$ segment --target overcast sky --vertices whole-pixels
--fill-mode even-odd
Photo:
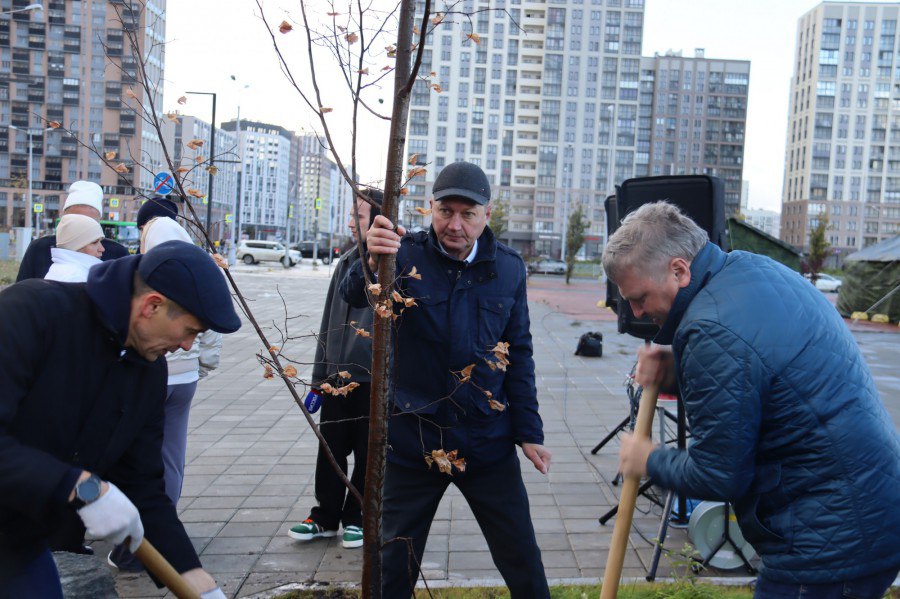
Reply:
[[[647,56],[672,50],[682,50],[684,56],[693,56],[694,48],[704,48],[706,58],[751,60],[750,93],[745,151],[744,178],[750,182],[750,207],[780,210],[780,201],[789,91],[797,19],[820,2],[812,0],[646,0],[643,55]],[[167,27],[165,106],[209,120],[211,107],[209,98],[194,95],[185,106],[178,106],[175,100],[186,91],[213,91],[217,93],[217,122],[233,119],[240,103],[242,119],[257,119],[298,131],[312,128],[311,115],[283,75],[254,0],[168,0],[166,13]],[[378,179],[383,177],[384,150],[378,142],[363,152],[367,162],[360,167],[365,178]],[[265,0],[266,16],[277,26],[285,15],[285,8],[298,11],[299,2]],[[300,70],[305,61],[301,46],[287,48],[289,62]],[[384,129],[372,124],[362,136],[382,139]],[[342,132],[341,121],[335,119],[336,131]],[[230,80],[233,74],[239,83]]]

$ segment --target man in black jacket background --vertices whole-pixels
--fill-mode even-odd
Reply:
[[[84,215],[99,221],[102,213],[103,190],[98,184],[87,181],[76,181],[70,185],[67,198],[64,205],[63,215],[72,214]],[[34,278],[42,279],[47,273],[52,263],[50,249],[56,245],[56,235],[40,237],[31,242],[22,258],[17,276],[17,282]],[[102,243],[104,250],[101,260],[108,261],[128,255],[128,250],[117,242],[103,238]]]
[[[210,256],[192,244],[172,240],[146,253],[100,264],[91,271],[86,284],[67,284],[36,279],[18,283],[0,293],[0,448],[0,587],[12,597],[63,597],[47,540],[60,531],[79,531],[80,537],[68,539],[70,545],[80,544],[85,527],[89,536],[119,543],[128,539],[135,550],[145,535],[205,599],[225,597],[203,568],[164,488],[161,448],[167,375],[164,353],[190,346],[198,333],[208,328],[228,334],[240,327],[225,280]]]

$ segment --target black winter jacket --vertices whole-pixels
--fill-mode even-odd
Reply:
[[[532,343],[526,293],[526,270],[520,255],[497,241],[488,227],[478,240],[477,255],[471,263],[451,257],[440,248],[433,230],[403,236],[397,259],[398,287],[404,296],[415,299],[416,305],[405,309],[399,318],[394,352],[393,413],[389,429],[389,460],[411,467],[426,468],[423,456],[435,450],[458,451],[470,470],[494,464],[509,457],[522,442],[542,444],[544,438],[536,394]],[[360,260],[355,263],[341,284],[341,294],[352,306],[366,306],[368,301]],[[503,371],[492,351],[501,342],[508,343],[508,366]],[[463,373],[469,364],[473,366],[468,380]],[[414,267],[419,278],[409,275]]]
[[[170,500],[165,495],[161,449],[167,377],[165,358],[150,363],[122,345],[127,336],[132,276],[141,256],[133,256],[95,266],[86,284],[61,283],[36,279],[17,283],[0,293],[0,512],[0,583],[47,546],[53,533],[64,529],[69,536],[56,544],[70,547],[79,546],[85,531],[77,514],[66,501],[82,468],[88,470],[117,485],[139,509],[147,538],[181,572],[200,566],[199,560]]]
[[[21,262],[16,281],[21,281],[34,278],[44,279],[52,264],[51,249],[56,246],[56,235],[38,238],[32,241],[29,245]],[[100,240],[105,250],[100,260],[108,261],[129,255],[128,249],[116,242],[108,239]]]

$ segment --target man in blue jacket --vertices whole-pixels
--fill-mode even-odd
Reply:
[[[743,534],[763,559],[754,597],[880,598],[900,570],[900,514],[895,506],[900,493],[900,442],[856,343],[837,312],[817,289],[795,272],[766,257],[738,251],[726,254],[708,241],[706,233],[671,204],[660,202],[643,206],[625,218],[604,252],[603,266],[638,318],[646,314],[661,327],[655,342],[664,346],[640,350],[636,381],[643,385],[654,383],[682,395],[693,439],[688,451],[655,447],[646,440],[623,438],[619,465],[624,475],[649,476],[664,487],[699,498],[732,502]]]
[[[434,182],[431,229],[406,236],[383,216],[376,217],[366,239],[370,268],[374,270],[377,256],[397,254],[397,291],[406,298],[393,305],[398,316],[394,349],[392,413],[389,429],[389,451],[383,499],[383,596],[394,598],[409,597],[415,584],[432,519],[447,487],[454,483],[468,502],[484,534],[495,563],[514,598],[540,599],[550,597],[516,452],[516,444],[540,472],[547,473],[552,455],[543,446],[542,422],[538,413],[525,282],[525,265],[519,255],[496,240],[487,225],[490,214],[490,185],[484,172],[474,164],[458,162],[445,167]],[[361,261],[356,262],[342,282],[341,294],[351,306],[362,307],[369,304]],[[414,555],[409,555],[405,539],[411,539]]]
[[[36,279],[19,282],[0,294],[0,447],[0,595],[15,597],[63,598],[49,545],[79,547],[86,531],[91,538],[127,542],[134,551],[145,536],[204,599],[225,598],[213,579],[205,572],[165,490],[161,452],[167,376],[164,354],[180,347],[188,349],[197,334],[208,328],[227,334],[240,327],[225,280],[215,263],[202,249],[183,241],[166,242],[145,254],[102,263],[91,270],[86,284],[69,284]]]

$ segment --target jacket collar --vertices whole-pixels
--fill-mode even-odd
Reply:
[[[665,322],[654,339],[654,343],[662,345],[671,345],[676,331],[688,307],[700,290],[704,288],[710,279],[722,269],[726,260],[726,255],[718,246],[708,241],[706,245],[695,257],[690,264],[691,279],[689,284],[677,293]]]
[[[469,264],[473,264],[484,261],[492,261],[496,260],[497,242],[489,226],[486,226],[482,234],[478,239],[476,245],[476,254]],[[429,242],[438,253],[438,254],[447,259],[463,264],[468,262],[451,256],[445,252],[440,243],[432,226],[429,227],[428,236]]]
[[[87,280],[87,293],[94,304],[103,324],[114,336],[120,346],[124,346],[127,339],[131,309],[131,299],[133,287],[133,278],[142,257],[141,255],[133,255],[114,260],[106,261],[93,267],[89,272]]]

